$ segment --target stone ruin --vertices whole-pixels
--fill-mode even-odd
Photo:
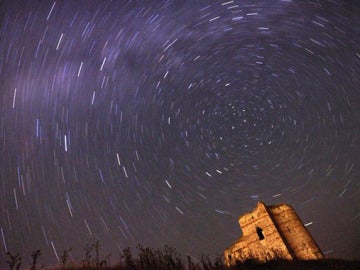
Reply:
[[[225,264],[228,266],[234,265],[238,262],[242,262],[248,260],[254,260],[262,262],[274,259],[279,259],[292,260],[297,259],[302,260],[321,259],[325,258],[320,249],[308,231],[305,227],[293,208],[285,204],[281,204],[274,206],[266,206],[263,202],[259,202],[253,211],[240,216],[239,223],[243,234],[232,246],[225,250],[224,255]]]

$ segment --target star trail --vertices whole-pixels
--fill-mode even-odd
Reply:
[[[252,209],[259,199],[269,204],[284,202],[293,206],[325,254],[329,257],[359,259],[360,240],[360,168],[360,3],[353,1],[238,0],[228,1],[0,1],[0,262],[5,261],[5,251],[18,252],[24,257],[41,248],[43,262],[55,263],[64,249],[72,248],[71,258],[82,259],[84,245],[99,240],[104,253],[112,253],[114,257],[126,246],[135,247],[139,243],[149,247],[174,246],[180,253],[196,256],[220,253],[241,235],[237,220],[239,215]]]

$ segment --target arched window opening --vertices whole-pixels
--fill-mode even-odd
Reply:
[[[265,238],[263,233],[263,229],[259,227],[256,227],[256,231],[258,235],[259,239],[260,240],[266,239]]]

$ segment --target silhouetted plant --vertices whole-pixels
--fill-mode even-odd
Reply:
[[[223,254],[217,254],[217,256],[215,258],[214,263],[214,267],[217,269],[221,269],[225,268],[224,263],[224,258]]]
[[[105,256],[105,259],[101,260],[99,266],[100,267],[107,267],[108,263],[109,260],[110,262],[111,254],[109,254]]]
[[[123,249],[122,253],[123,253],[121,257],[122,257],[123,260],[124,258],[125,263],[125,267],[128,269],[136,269],[134,261],[130,248],[128,248],[130,247]]]
[[[21,257],[20,257],[19,253],[17,253],[14,255],[13,256],[10,252],[6,252],[7,257],[8,255],[8,260],[6,261],[10,269],[11,270],[13,270],[15,266],[16,268],[16,270],[20,269],[20,268],[22,261]]]
[[[208,255],[204,256],[206,255],[202,255],[200,261],[203,269],[205,270],[209,270],[214,268],[214,266],[213,266],[211,261]]]
[[[35,270],[36,269],[37,261],[41,254],[40,250],[35,250],[37,251],[33,251],[31,256],[32,258],[31,270]]]
[[[65,269],[66,268],[69,256],[69,252],[70,253],[72,249],[71,248],[69,249],[65,249],[60,257],[61,262],[62,266]]]
[[[166,246],[162,249],[153,249],[139,245],[137,246],[138,252],[135,258],[129,248],[125,248],[122,252],[120,262],[116,265],[112,266],[108,266],[111,254],[107,255],[102,261],[100,255],[100,245],[97,243],[91,245],[87,245],[85,249],[85,258],[80,265],[68,260],[71,249],[64,250],[60,260],[61,265],[59,269],[84,270],[95,270],[99,269],[116,270],[198,270],[202,269],[207,270],[229,270],[233,269],[252,270],[257,269],[296,270],[332,269],[335,270],[356,270],[360,269],[360,261],[328,260],[325,259],[308,261],[300,260],[287,260],[281,259],[281,254],[270,254],[272,259],[268,261],[258,261],[254,259],[245,259],[245,257],[240,258],[235,265],[226,268],[223,262],[223,255],[218,255],[213,263],[208,256],[202,256],[199,262],[194,262],[193,257],[187,256],[185,261],[183,261],[180,254],[172,247]],[[7,251],[6,255],[8,259],[6,262],[9,266],[10,270],[19,270],[21,265],[21,258],[19,254],[13,255]],[[32,261],[29,270],[35,270],[39,269],[38,262],[41,252],[38,250],[31,253]],[[247,256],[252,255],[248,252]]]
[[[101,246],[98,240],[97,240],[95,244],[94,243],[95,253],[95,264],[98,268],[100,265],[100,261],[99,256],[100,246]]]
[[[188,255],[187,258],[187,269],[190,270],[199,270],[201,269],[199,265],[193,262],[191,256]]]
[[[137,247],[139,251],[138,256],[138,262],[141,270],[142,269],[150,269],[158,267],[157,262],[158,261],[155,254],[156,254],[156,249],[155,252],[149,248],[145,248],[141,245],[139,244]],[[160,258],[161,258],[161,256],[157,257]]]
[[[91,265],[91,260],[92,256],[91,254],[93,250],[93,245],[91,245],[87,244],[85,248],[85,257],[83,261],[84,266],[86,267],[90,267]]]

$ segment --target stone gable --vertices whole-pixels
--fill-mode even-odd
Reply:
[[[263,202],[259,202],[256,207],[252,212],[242,215],[239,219],[239,223],[243,234],[232,246],[225,250],[224,254],[226,265],[232,265],[239,261],[243,261],[249,259],[254,259],[260,261],[265,261],[278,258],[290,260],[297,259],[305,260],[325,258],[319,248],[309,233],[292,207],[285,204],[273,206],[266,206]]]

